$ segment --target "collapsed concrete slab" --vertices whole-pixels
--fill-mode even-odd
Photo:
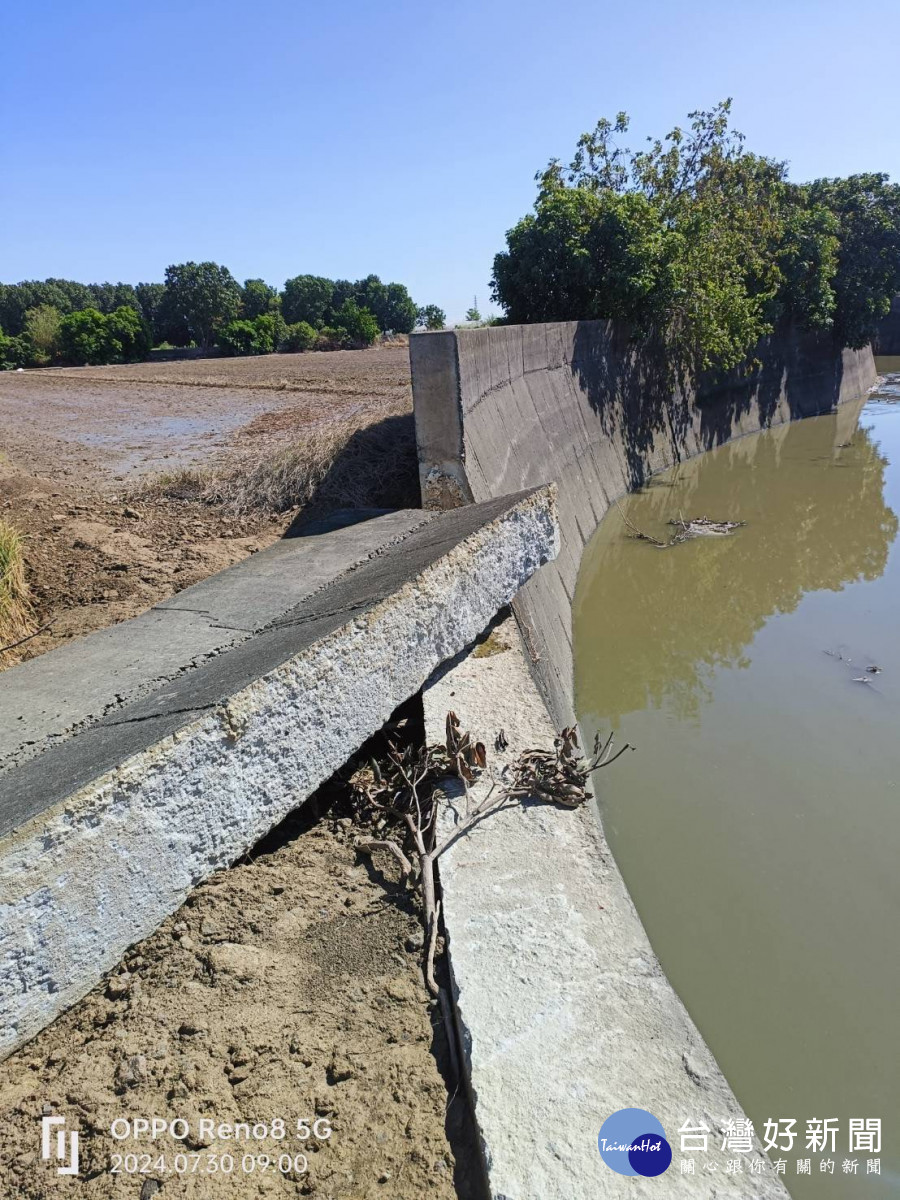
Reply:
[[[18,746],[10,746],[0,783],[0,1054],[7,1055],[85,993],[131,944],[148,935],[206,875],[232,862],[334,772],[440,664],[472,641],[529,577],[558,551],[553,490],[544,488],[439,515],[404,514],[369,523],[367,554],[357,546],[334,579],[297,601],[291,576],[307,586],[309,547],[283,544],[210,581],[179,598],[171,605],[184,615],[158,611],[76,645],[3,674],[0,685],[6,706],[20,704]],[[108,691],[90,682],[118,668],[126,690],[109,709]],[[238,618],[257,602],[270,606],[269,621],[261,630]],[[59,663],[60,690],[76,688],[63,703],[55,703],[53,661]],[[179,622],[179,653],[172,653],[172,620]],[[29,734],[28,695],[35,700],[33,733]],[[76,690],[81,677],[87,698]]]
[[[439,859],[443,907],[457,1016],[490,1189],[493,1200],[569,1200],[656,1196],[732,1200],[787,1200],[787,1193],[756,1141],[754,1152],[741,1156],[742,1174],[728,1174],[722,1135],[727,1122],[745,1116],[695,1025],[662,972],[594,813],[531,802],[506,809],[475,826]],[[469,655],[439,671],[423,692],[427,738],[442,742],[446,712],[454,709],[465,727],[488,746],[489,766],[497,773],[525,748],[550,748],[555,731],[531,676],[515,622],[510,618],[493,633],[490,656]],[[661,1122],[676,1158],[681,1158],[679,1129],[686,1124],[712,1131],[702,1162],[712,1164],[713,1174],[682,1175],[675,1161],[661,1180],[616,1174],[601,1159],[597,1139],[603,1120],[622,1108],[644,1108]],[[457,795],[441,815],[441,836],[447,836],[464,813],[464,800]],[[478,804],[492,783],[487,775],[472,788],[471,804]],[[495,734],[502,728],[509,746],[495,749]],[[764,1167],[765,1174],[750,1173],[753,1160]]]

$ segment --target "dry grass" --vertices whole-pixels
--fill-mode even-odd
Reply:
[[[0,647],[10,646],[33,632],[35,627],[33,610],[29,597],[25,574],[25,566],[22,536],[10,525],[0,518]],[[0,666],[8,666],[19,657],[14,647],[7,650],[0,650]]]
[[[279,450],[268,451],[242,463],[207,486],[205,497],[241,514],[256,511],[282,512],[298,506],[322,510],[350,507],[416,508],[420,502],[413,416],[405,411],[396,412],[361,428],[358,416],[313,427],[306,436]]]
[[[207,492],[215,486],[215,477],[209,469],[194,467],[186,467],[173,471],[160,473],[142,481],[139,485],[128,490],[127,494],[134,499],[155,499],[200,500],[206,498]]]

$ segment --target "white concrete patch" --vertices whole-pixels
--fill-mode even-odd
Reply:
[[[366,738],[378,730],[396,706],[420,688],[435,667],[471,642],[541,564],[558,551],[558,536],[552,494],[548,490],[526,497],[468,537],[388,597],[233,696],[223,708],[208,713],[99,778],[0,840],[0,1057],[11,1052],[88,991],[130,945],[148,935],[210,873],[229,864],[329,777]]]
[[[529,804],[490,817],[462,839],[439,861],[456,1003],[492,1195],[497,1200],[598,1200],[609,1197],[690,1197],[696,1200],[785,1200],[787,1193],[766,1161],[766,1176],[750,1175],[748,1156],[721,1152],[723,1124],[744,1114],[700,1035],[660,968],[596,819],[590,811]],[[448,708],[488,746],[489,763],[498,769],[528,746],[549,746],[555,733],[529,672],[515,623],[509,620],[499,633],[512,649],[487,657],[468,657],[428,685],[424,696],[428,740],[441,741]],[[627,1106],[646,1109],[661,1121],[673,1151],[673,1164],[661,1179],[618,1176],[602,1162],[596,1142],[601,1124],[612,1113]],[[680,1175],[680,1129],[686,1121],[711,1127],[709,1162],[716,1164],[715,1174]],[[742,1175],[726,1175],[726,1160],[745,1158]],[[510,742],[505,754],[492,749],[500,727]],[[456,817],[451,804],[442,816],[442,832],[449,831]],[[480,781],[474,792],[475,801],[488,785]]]

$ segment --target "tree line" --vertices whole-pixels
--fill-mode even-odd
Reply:
[[[730,369],[747,360],[758,340],[785,322],[832,333],[839,345],[860,348],[870,341],[900,288],[900,187],[883,174],[871,173],[799,184],[787,180],[787,164],[746,151],[743,136],[729,128],[731,101],[690,114],[690,129],[677,129],[638,152],[619,144],[630,123],[624,112],[582,135],[568,166],[554,158],[539,175],[535,208],[506,234],[506,248],[493,260],[492,295],[512,323],[616,317],[628,323],[635,339],[661,346],[671,370],[683,376],[713,369]]]
[[[169,265],[163,283],[84,284],[60,278],[0,285],[0,367],[103,364],[144,359],[154,346],[193,347],[235,355],[262,354],[277,351],[355,348],[370,345],[383,333],[410,333],[415,327],[442,328],[446,315],[435,305],[417,307],[404,284],[382,282],[375,274],[354,282],[307,275],[289,278],[280,292],[260,278],[239,283],[227,268],[212,262]]]

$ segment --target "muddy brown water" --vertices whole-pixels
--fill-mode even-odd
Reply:
[[[577,707],[585,735],[612,728],[638,748],[598,779],[603,819],[614,853],[660,960],[761,1137],[769,1120],[795,1120],[793,1147],[781,1136],[769,1157],[786,1161],[783,1179],[795,1200],[871,1200],[900,1195],[900,1074],[898,1070],[900,782],[900,375],[888,376],[866,403],[741,439],[659,476],[621,506],[634,526],[663,539],[678,515],[747,522],[725,539],[702,538],[662,550],[632,538],[615,507],[585,550],[574,611]],[[850,1120],[882,1121],[881,1152],[849,1148]],[[809,1147],[809,1121],[838,1119],[835,1150]],[[677,1130],[669,1131],[675,1171],[692,1154],[681,1154]],[[797,1161],[809,1158],[811,1174],[799,1173]],[[701,1105],[684,1119],[698,1124]],[[900,372],[897,360],[879,365]]]

